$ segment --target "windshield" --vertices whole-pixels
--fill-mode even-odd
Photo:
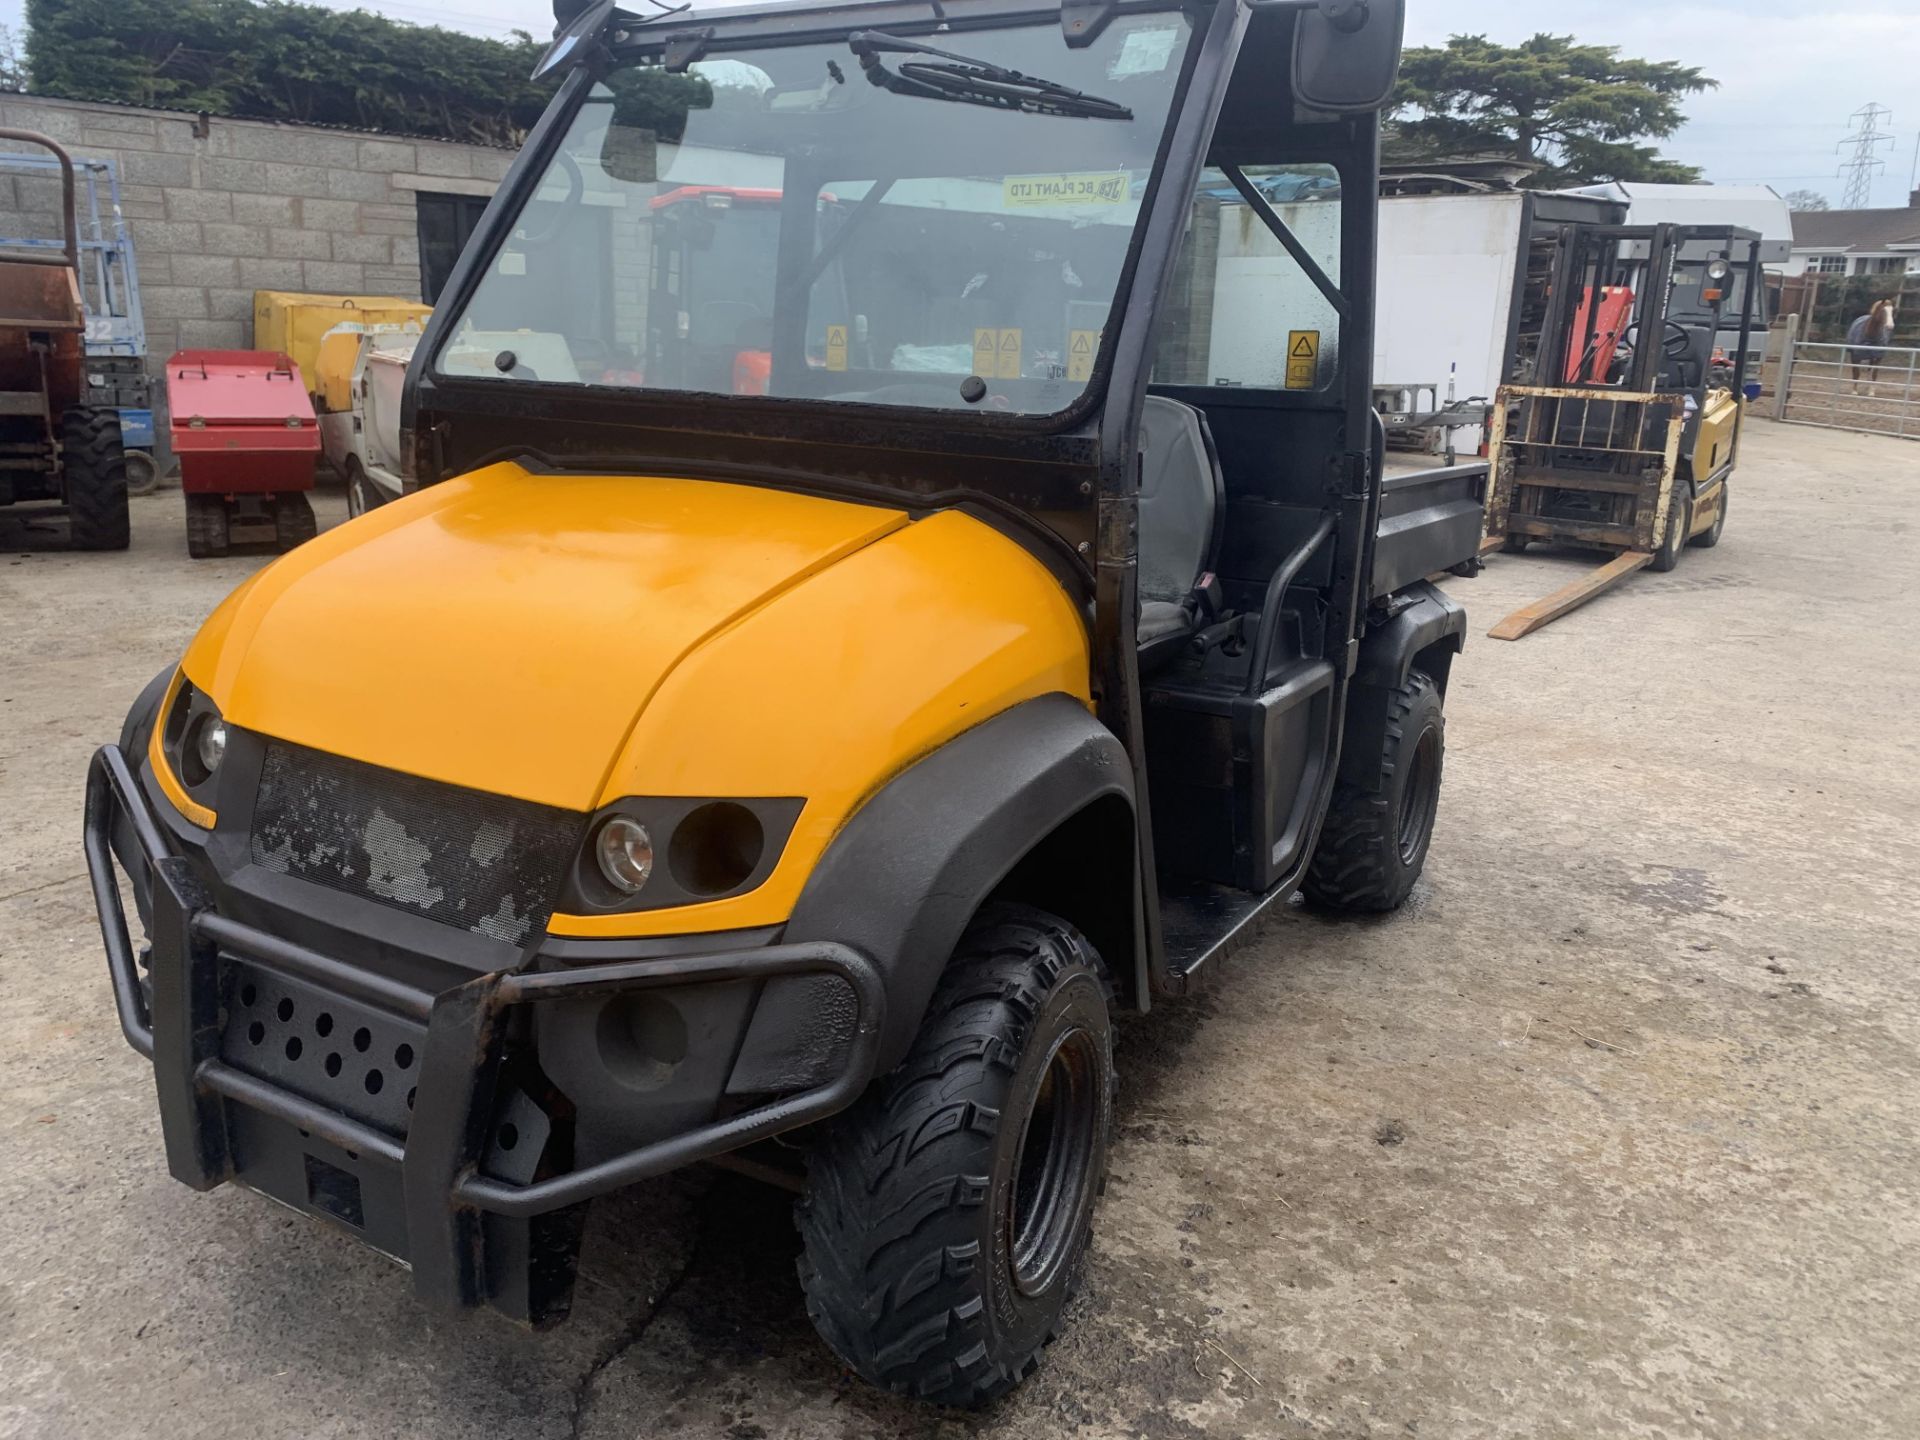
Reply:
[[[1163,13],[1117,19],[1086,49],[1068,49],[1057,22],[944,36],[933,53],[919,37],[729,51],[676,77],[640,67],[614,71],[587,93],[539,184],[450,326],[436,368],[461,377],[1036,413],[1060,412],[1079,396],[1093,372],[1191,33],[1182,15]]]

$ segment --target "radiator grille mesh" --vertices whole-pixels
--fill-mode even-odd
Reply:
[[[543,929],[585,821],[576,813],[448,785],[281,743],[269,742],[257,793],[249,844],[255,865],[513,944],[522,944]]]

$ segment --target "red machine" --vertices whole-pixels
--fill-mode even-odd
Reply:
[[[322,444],[312,403],[296,366],[286,354],[269,351],[179,350],[168,360],[167,372],[171,441],[180,463],[187,510],[188,550],[196,558],[225,555],[234,543],[265,542],[285,553],[317,533],[314,514],[306,493],[312,486]]]
[[[1565,383],[1606,383],[1620,338],[1630,324],[1634,296],[1633,289],[1625,286],[1601,286],[1590,290],[1580,299],[1571,332],[1574,342],[1569,348]]]

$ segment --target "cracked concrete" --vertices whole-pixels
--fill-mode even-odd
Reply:
[[[260,562],[185,560],[177,494],[137,501],[132,555],[0,557],[0,1206],[0,1437],[472,1437],[476,1440],[1056,1437],[1764,1437],[1899,1440],[1920,1433],[1920,1128],[1919,643],[1903,618],[1920,576],[1909,519],[1920,446],[1754,424],[1725,540],[1509,646],[1478,637],[1495,619],[1575,572],[1572,556],[1501,557],[1481,580],[1448,582],[1472,606],[1476,631],[1451,694],[1447,783],[1428,877],[1401,915],[1359,924],[1289,909],[1229,958],[1203,995],[1124,1026],[1117,1142],[1087,1280],[1068,1332],[1028,1387],[979,1418],[930,1413],[852,1383],[811,1333],[796,1282],[788,1195],[701,1171],[636,1188],[594,1212],[573,1321],[532,1337],[481,1316],[445,1319],[420,1312],[400,1271],[341,1237],[233,1189],[197,1196],[165,1178],[148,1074],[118,1036],[76,850],[84,757],[224,590]]]

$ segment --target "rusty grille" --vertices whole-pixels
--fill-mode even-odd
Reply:
[[[581,832],[584,817],[572,812],[453,786],[274,741],[268,745],[256,798],[249,845],[255,865],[509,943],[522,944],[544,927]]]

